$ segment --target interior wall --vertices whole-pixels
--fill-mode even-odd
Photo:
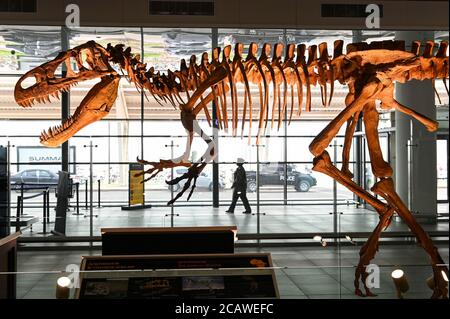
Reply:
[[[0,20],[2,24],[29,25],[64,25],[66,16],[65,9],[68,4],[78,4],[80,8],[80,26],[133,26],[156,27],[160,26],[181,27],[225,27],[248,28],[290,28],[365,29],[365,18],[321,18],[321,4],[326,3],[369,4],[375,1],[353,0],[323,0],[319,1],[293,0],[279,0],[275,2],[270,0],[215,0],[215,16],[166,16],[148,15],[148,0],[102,0],[98,1],[86,0],[38,0],[37,13],[10,13],[0,12]],[[405,1],[383,0],[374,2],[383,5],[384,16],[381,20],[381,29],[410,30],[448,30],[449,19],[448,12],[449,8],[448,1]],[[406,11],[408,14],[399,14]]]

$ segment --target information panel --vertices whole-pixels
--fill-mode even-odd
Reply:
[[[279,298],[275,275],[269,253],[256,253],[254,254],[223,254],[189,255],[130,256],[88,256],[82,258],[80,277],[80,287],[76,292],[76,298],[85,299],[138,299],[183,298]]]
[[[144,205],[144,185],[143,181],[145,176],[143,175],[136,177],[135,175],[139,173],[143,173],[144,169],[144,165],[135,163],[131,163],[133,164],[129,164],[129,206]]]

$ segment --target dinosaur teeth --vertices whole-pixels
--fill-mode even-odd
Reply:
[[[42,140],[47,140],[49,137],[45,131],[44,129],[41,134],[41,137],[44,139]]]

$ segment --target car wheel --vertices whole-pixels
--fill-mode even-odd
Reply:
[[[257,186],[256,181],[250,181],[249,183],[248,181],[247,187],[249,192],[256,192],[257,188]]]
[[[309,182],[305,180],[303,180],[299,182],[297,187],[297,191],[302,192],[308,192],[310,188],[311,187]]]
[[[176,192],[180,189],[180,185],[178,184],[174,184],[176,185],[169,185],[168,188],[169,190],[173,189],[174,192]]]
[[[208,186],[209,191],[213,191],[213,183],[210,183],[209,188]]]

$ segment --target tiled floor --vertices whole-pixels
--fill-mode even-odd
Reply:
[[[354,266],[358,263],[358,247],[325,247],[319,246],[304,248],[238,248],[236,252],[271,252],[274,263],[280,298],[358,298],[353,293]],[[96,250],[92,251],[23,251],[18,253],[19,272],[25,272],[18,275],[17,298],[54,298],[55,290],[55,283],[60,274],[55,272],[64,271],[69,264],[79,264],[82,255],[98,255],[101,251]],[[373,292],[378,294],[378,298],[396,298],[394,287],[389,274],[396,268],[404,269],[411,287],[404,298],[430,298],[431,292],[426,284],[426,280],[431,274],[431,268],[428,264],[428,258],[421,248],[416,245],[404,245],[394,246],[380,246],[380,251],[373,262],[380,267],[379,288],[374,288]],[[443,246],[438,249],[447,264],[449,259],[449,248]]]
[[[315,247],[257,248],[238,248],[236,252],[271,252],[276,270],[279,291],[282,298],[354,298],[353,283],[354,267],[358,262],[360,243],[355,246],[335,247],[329,246],[323,247],[318,243]],[[85,251],[18,251],[19,271],[32,273],[18,274],[18,298],[53,298],[55,283],[59,273],[40,273],[47,271],[64,271],[69,264],[79,264],[82,255],[101,254],[99,250]],[[372,290],[382,298],[395,298],[394,288],[389,274],[397,267],[404,269],[409,279],[410,289],[406,297],[411,298],[427,298],[432,294],[424,282],[431,274],[428,258],[422,249],[413,242],[403,245],[382,245],[374,263],[380,266],[380,288]],[[269,206],[261,207],[261,233],[273,233],[306,232],[310,233],[333,232],[333,223],[332,206],[306,206]],[[257,233],[257,215],[243,215],[238,207],[235,214],[225,214],[225,207],[218,208],[206,207],[174,207],[174,226],[237,225],[238,233]],[[93,218],[93,235],[100,235],[100,229],[104,227],[143,227],[148,226],[167,227],[171,225],[170,207],[158,207],[135,211],[123,211],[119,208],[108,207],[93,210],[98,217]],[[368,232],[373,230],[378,222],[378,216],[375,212],[350,206],[338,206],[337,224],[338,230],[344,235],[349,232]],[[71,236],[90,235],[89,218],[74,215],[72,210],[67,217],[67,235]],[[445,231],[448,237],[449,225],[447,221],[434,224],[423,224],[427,231],[436,230]],[[395,219],[387,231],[409,230],[405,224],[399,219]],[[24,236],[42,236],[42,224],[38,223],[33,226],[33,231],[28,230],[24,231]],[[449,250],[447,245],[438,248],[447,264],[449,259]],[[55,220],[53,211],[50,219]],[[83,214],[88,213],[82,209]]]
[[[330,205],[303,205],[301,206],[263,206],[260,210],[260,232],[265,233],[294,233],[333,232],[333,217],[331,213],[334,208]],[[204,226],[237,225],[239,233],[257,233],[257,215],[242,215],[243,208],[238,206],[234,214],[225,214],[226,207],[215,208],[211,207],[174,207],[173,226]],[[100,236],[100,228],[111,227],[171,227],[171,212],[170,207],[154,207],[150,209],[130,211],[124,211],[119,208],[106,207],[93,209],[93,214],[99,217],[93,217],[93,236]],[[339,205],[337,217],[337,230],[342,233],[355,232],[372,232],[380,219],[374,211],[358,208],[353,205]],[[81,216],[73,215],[74,211],[68,212],[66,226],[68,236],[85,236],[90,234],[90,224],[89,211],[80,210]],[[448,221],[435,224],[424,224],[423,227],[427,230],[436,230],[449,231]],[[408,230],[407,226],[397,217],[386,231],[399,231]],[[33,231],[28,230],[24,231],[24,236],[42,236],[42,222],[33,225]],[[25,212],[31,215],[42,217],[42,211],[30,209]],[[55,221],[54,213],[52,210],[50,221]],[[54,229],[53,223],[48,226],[48,230]],[[256,213],[256,206],[252,211]]]

